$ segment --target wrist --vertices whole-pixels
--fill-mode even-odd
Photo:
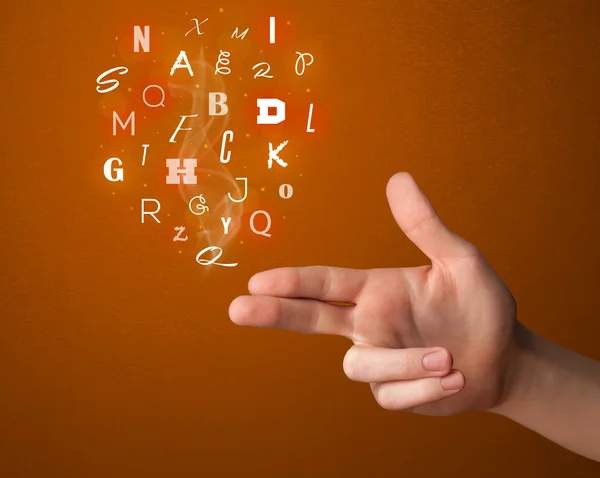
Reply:
[[[504,372],[504,377],[503,395],[498,404],[489,411],[511,418],[520,413],[527,405],[535,395],[535,391],[539,385],[539,377],[544,374],[539,372],[543,366],[540,350],[543,339],[527,328],[520,321],[515,321],[512,341],[507,356],[507,360]]]

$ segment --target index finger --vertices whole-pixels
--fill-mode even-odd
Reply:
[[[307,267],[286,267],[273,269],[257,273],[250,279],[248,287],[251,295],[267,295],[286,298],[306,298],[326,301],[355,303],[367,280],[369,271],[365,270],[341,268],[325,266],[309,266]]]

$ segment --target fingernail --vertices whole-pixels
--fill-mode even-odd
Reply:
[[[423,367],[430,371],[442,371],[448,369],[448,353],[444,350],[438,350],[428,354],[423,357]]]
[[[457,371],[453,371],[448,375],[442,378],[441,381],[442,388],[447,391],[453,391],[461,389],[464,385],[464,377],[461,373]]]

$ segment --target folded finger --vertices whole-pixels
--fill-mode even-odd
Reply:
[[[387,382],[371,384],[371,390],[378,404],[383,408],[389,410],[404,410],[428,403],[433,402],[458,393],[465,386],[465,377],[459,370],[454,370],[444,377],[437,377],[425,378],[414,380]]]
[[[337,306],[314,300],[304,299],[289,299],[266,296],[242,296],[236,298],[231,304],[229,310],[230,319],[238,325],[246,326],[280,328],[304,333],[329,334],[339,335],[350,338],[352,331],[351,307]]]

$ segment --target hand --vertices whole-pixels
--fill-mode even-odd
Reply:
[[[397,173],[387,184],[387,197],[396,222],[410,240],[431,260],[431,264],[422,267],[357,270],[320,266],[274,269],[256,274],[249,281],[250,296],[236,297],[229,309],[230,318],[235,324],[262,327],[274,327],[308,333],[335,334],[346,337],[355,343],[344,359],[344,371],[351,380],[370,383],[374,398],[385,409],[402,409],[430,415],[448,415],[475,409],[489,409],[500,405],[508,394],[507,373],[515,340],[516,304],[510,292],[474,246],[447,229],[428,200],[408,173]],[[352,306],[336,305],[327,302],[346,302]]]

